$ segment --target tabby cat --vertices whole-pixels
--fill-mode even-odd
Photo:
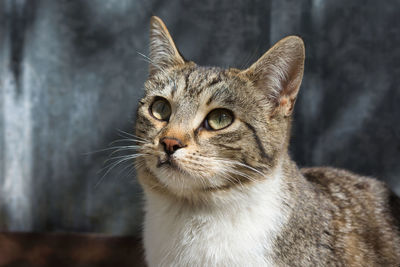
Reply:
[[[288,155],[291,116],[303,75],[305,51],[303,42],[299,37],[291,36],[281,40],[246,70],[199,66],[181,56],[163,22],[157,17],[152,17],[150,35],[150,73],[145,85],[145,94],[138,107],[136,127],[139,149],[136,165],[139,180],[145,192],[144,244],[146,261],[149,266],[376,266],[400,266],[399,201],[381,181],[333,168],[315,168],[299,169]]]

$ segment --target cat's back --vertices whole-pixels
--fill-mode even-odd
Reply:
[[[318,167],[316,168],[305,168],[301,169],[302,174],[311,185],[316,194],[320,195],[324,199],[328,201],[333,209],[326,212],[332,212],[332,218],[331,225],[334,230],[335,243],[334,246],[336,253],[343,255],[347,263],[353,266],[362,266],[362,263],[368,264],[375,263],[376,266],[400,266],[400,238],[399,234],[400,222],[400,199],[393,193],[388,188],[384,183],[375,179],[358,175],[348,171],[344,170],[326,167]]]
[[[386,214],[385,218],[392,218],[395,225],[400,226],[400,199],[389,189],[385,183],[373,178],[359,175],[346,170],[329,167],[314,167],[310,168],[303,168],[300,170],[303,175],[313,186],[317,192],[328,197],[334,205],[343,209],[350,208],[356,215],[363,216],[370,215],[372,220],[378,213]]]

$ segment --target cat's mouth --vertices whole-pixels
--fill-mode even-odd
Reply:
[[[178,170],[178,167],[175,159],[170,156],[159,156],[157,162],[157,168],[166,167],[170,167]]]
[[[172,164],[171,159],[169,157],[167,158],[162,159],[161,157],[158,157],[157,166],[156,164],[157,168],[161,168],[160,167],[169,165],[171,166]]]
[[[179,160],[176,157],[172,156],[164,155],[158,157],[156,167],[159,169],[166,169],[170,170],[183,174],[188,174],[185,170],[185,168],[181,165],[183,164],[179,164]]]

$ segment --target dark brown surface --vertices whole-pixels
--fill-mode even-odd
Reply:
[[[37,266],[44,267],[49,266],[56,267],[71,266],[75,267],[86,266],[113,266],[118,267],[131,266],[144,266],[143,259],[143,251],[140,240],[135,237],[118,237],[90,234],[70,234],[64,233],[60,234],[38,233],[3,233],[0,233],[0,266],[3,267],[24,267]]]

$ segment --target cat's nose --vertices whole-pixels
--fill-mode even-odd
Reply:
[[[164,147],[164,151],[169,155],[173,154],[175,152],[179,149],[183,147],[185,147],[184,146],[180,140],[176,138],[169,137],[165,137],[161,139],[160,142]]]

